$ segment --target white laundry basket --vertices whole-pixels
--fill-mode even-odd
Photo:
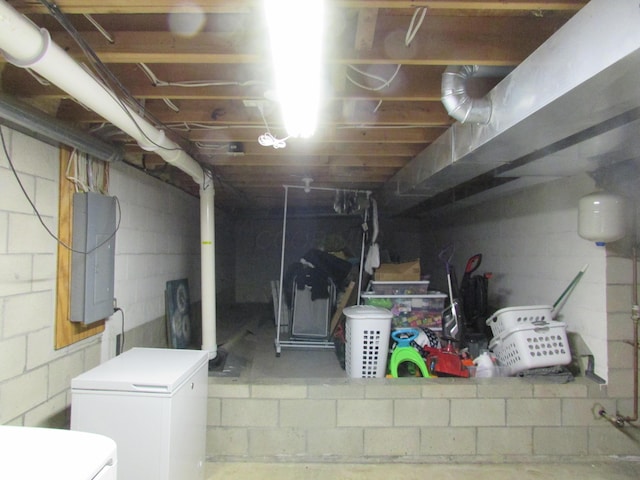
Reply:
[[[388,309],[366,305],[347,307],[344,311],[346,318],[346,335],[345,368],[348,378],[385,378],[391,328],[391,320],[393,315]]]

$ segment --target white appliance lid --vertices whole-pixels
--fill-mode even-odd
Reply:
[[[202,366],[208,362],[208,352],[200,350],[168,349],[151,348],[134,348],[72,379],[71,384],[72,390],[100,390],[157,393],[171,393]]]
[[[105,468],[116,468],[116,443],[106,436],[90,433],[56,429],[12,426],[0,426],[0,478],[7,479],[89,480],[94,478]]]

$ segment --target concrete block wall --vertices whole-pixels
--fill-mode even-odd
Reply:
[[[632,259],[611,254],[607,255],[607,314],[608,318],[607,329],[608,360],[609,370],[609,393],[621,398],[615,411],[607,411],[611,414],[619,414],[623,416],[632,416],[636,413],[633,409],[633,348],[631,343],[635,326],[632,320],[631,306],[633,302],[632,277],[633,263]]]
[[[398,462],[509,462],[532,461],[580,461],[613,455],[638,455],[640,435],[636,429],[618,430],[597,415],[599,408],[615,409],[616,399],[609,397],[605,387],[583,378],[568,384],[543,383],[517,378],[467,379],[377,379],[267,380],[247,384],[231,379],[211,378],[209,390],[207,453],[208,461],[277,461]]]
[[[282,219],[272,218],[240,218],[227,223],[233,223],[236,241],[234,245],[236,256],[235,301],[239,303],[254,302],[258,303],[271,302],[272,294],[269,281],[279,280],[282,245]],[[284,264],[285,272],[291,264],[298,261],[310,248],[343,248],[359,259],[362,242],[362,217],[355,216],[328,215],[317,217],[300,217],[290,214],[286,229],[287,233]],[[379,240],[382,244],[382,255],[389,253],[395,261],[409,261],[420,257],[418,225],[412,221],[381,219]]]
[[[199,200],[173,187],[167,185],[125,164],[111,165],[110,176],[110,194],[118,198],[122,216],[116,242],[115,281],[114,293],[118,304],[125,312],[125,349],[135,346],[161,347],[167,345],[165,317],[165,289],[167,281],[188,278],[191,303],[200,301],[200,281]],[[103,361],[115,355],[115,337],[122,332],[121,316],[117,312],[107,324],[107,328],[103,341]],[[131,331],[132,335],[127,338],[126,331]],[[164,331],[164,335],[158,335],[159,329]]]
[[[0,424],[52,427],[64,427],[68,425],[69,385],[72,377],[99,364],[101,347],[99,335],[59,350],[54,350],[55,288],[57,242],[44,231],[15,179],[3,149],[0,149],[0,278]],[[26,191],[36,206],[44,222],[53,233],[57,233],[59,150],[1,126],[6,149]]]
[[[4,149],[0,149],[0,301],[0,424],[36,426],[69,427],[70,379],[115,355],[115,338],[122,330],[122,318],[118,312],[106,321],[106,332],[59,350],[54,349],[56,257],[57,243],[43,229],[12,174]],[[166,347],[166,323],[164,319],[164,292],[166,280],[189,277],[193,303],[198,301],[200,288],[199,263],[199,200],[123,164],[110,168],[110,193],[119,197],[122,219],[116,240],[115,293],[118,304],[125,312],[126,349],[136,346]],[[2,127],[6,147],[25,189],[35,204],[45,223],[55,234],[58,220],[59,149]]]
[[[423,225],[422,259],[433,268],[431,281],[434,287],[447,290],[443,265],[438,256],[440,249],[452,243],[456,246],[453,262],[460,281],[467,260],[472,254],[483,253],[481,268],[475,273],[493,272],[489,284],[489,300],[493,309],[516,306],[537,305],[553,305],[578,272],[587,264],[587,271],[562,307],[558,319],[567,323],[567,330],[580,336],[594,356],[596,373],[606,380],[608,373],[607,315],[609,311],[607,285],[607,250],[579,237],[577,225],[579,199],[595,189],[593,180],[586,174],[537,185],[502,197],[462,208],[450,208],[425,221]]]

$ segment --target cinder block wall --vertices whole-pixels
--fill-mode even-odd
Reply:
[[[122,217],[116,241],[115,284],[114,292],[118,305],[125,311],[124,328],[132,333],[126,336],[125,350],[135,346],[158,347],[167,347],[165,311],[165,289],[167,281],[188,278],[191,302],[200,301],[199,199],[159,181],[127,165],[121,164],[110,167],[110,194],[119,197]],[[115,337],[122,332],[121,316],[117,313],[108,324],[103,342],[103,361],[115,355]]]
[[[453,241],[457,247],[455,261],[460,276],[467,257],[478,252],[485,255],[481,271],[495,272],[490,284],[491,299],[497,308],[519,305],[552,304],[584,264],[589,263],[589,269],[561,312],[570,332],[581,335],[596,358],[596,372],[609,382],[604,386],[583,377],[569,384],[537,383],[517,378],[471,379],[399,379],[294,381],[266,380],[250,385],[231,379],[210,378],[207,450],[209,461],[233,461],[448,462],[587,461],[600,457],[640,454],[640,428],[617,429],[597,414],[603,408],[610,414],[633,415],[633,409],[632,326],[629,316],[631,301],[631,261],[623,255],[618,256],[577,237],[577,200],[594,189],[593,182],[586,175],[550,183],[463,210],[446,212],[424,226],[421,261],[436,288],[446,289],[445,276],[437,252]]]
[[[68,425],[69,386],[71,378],[98,364],[100,360],[100,337],[96,336],[60,350],[54,350],[55,285],[57,242],[48,235],[38,221],[12,173],[4,151],[0,155],[0,279],[0,424],[52,427],[64,427]],[[22,183],[50,230],[57,233],[58,213],[58,192],[59,150],[1,126],[6,148]]]
[[[69,425],[70,379],[115,355],[114,337],[122,331],[122,318],[119,313],[107,321],[106,332],[59,350],[54,349],[56,257],[57,243],[43,229],[15,180],[4,152],[0,151],[0,424],[65,428]],[[193,302],[199,300],[199,228],[198,199],[122,164],[111,168],[111,194],[119,196],[123,218],[116,240],[116,281],[115,292],[119,306],[125,311],[126,349],[138,345],[158,347],[166,345],[166,325],[164,319],[164,290],[166,280],[188,277],[193,289]],[[27,192],[36,205],[46,225],[55,233],[58,222],[58,196],[59,150],[1,126],[9,155]],[[230,270],[223,264],[220,273]]]
[[[209,461],[254,461],[421,462],[508,462],[531,461],[587,461],[612,455],[638,455],[640,436],[637,429],[618,430],[596,414],[602,406],[614,412],[618,399],[608,397],[607,388],[583,377],[569,384],[542,383],[518,378],[466,379],[341,379],[298,381],[266,380],[252,384],[240,383],[233,379],[211,378],[209,390],[207,455]]]

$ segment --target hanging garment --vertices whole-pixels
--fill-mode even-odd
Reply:
[[[380,257],[379,246],[377,243],[377,239],[379,231],[378,218],[377,203],[375,199],[371,198],[373,231],[371,240],[371,244],[368,250],[367,256],[364,267],[365,271],[370,275],[373,275],[374,269],[377,269],[380,265]]]

